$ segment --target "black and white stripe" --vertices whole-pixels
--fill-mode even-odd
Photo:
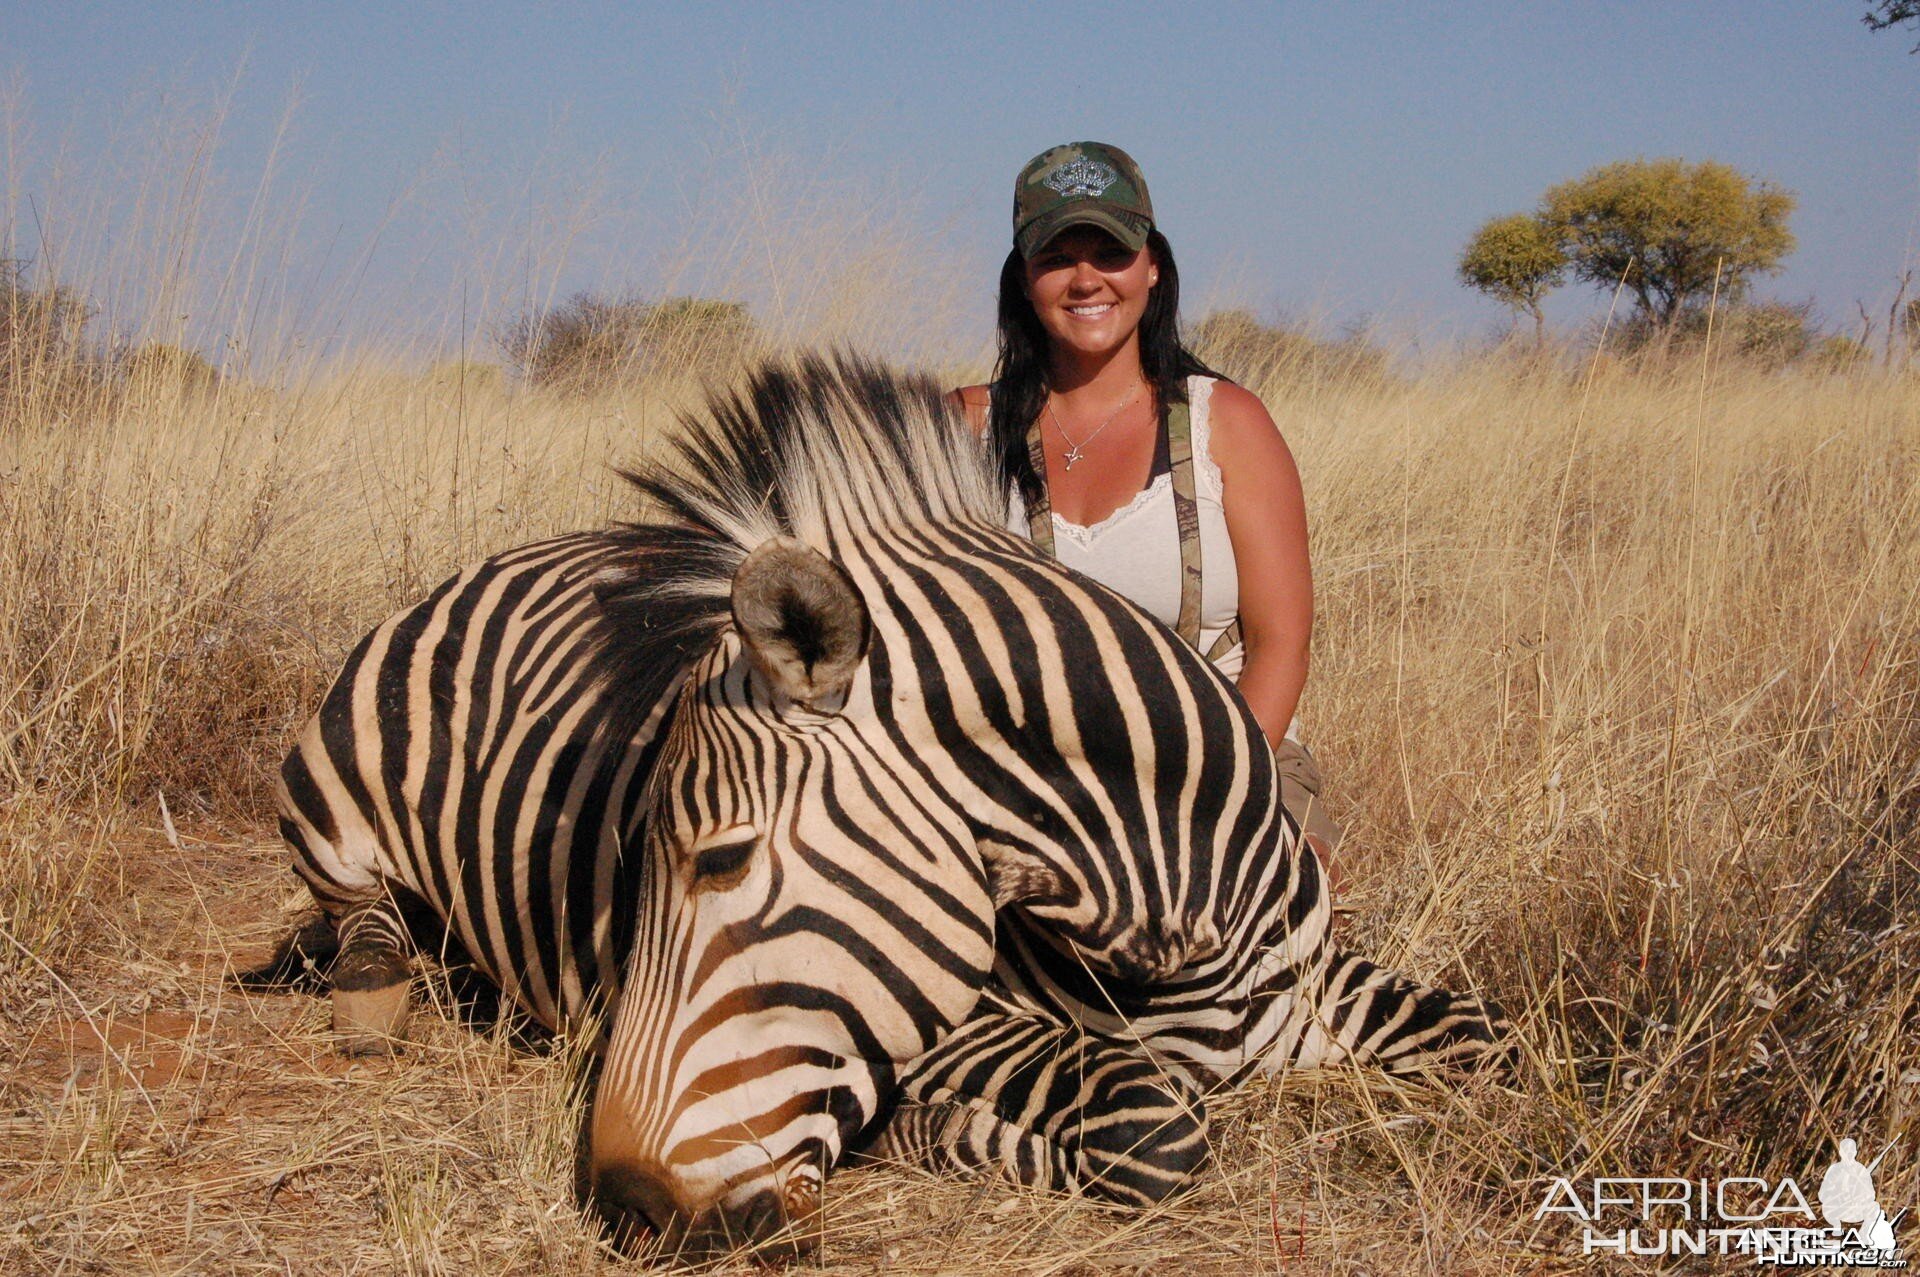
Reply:
[[[655,521],[525,546],[472,568],[364,640],[285,767],[281,821],[301,871],[373,983],[405,969],[394,918],[421,903],[521,1005],[550,1025],[610,1014],[590,1155],[599,1199],[618,1227],[647,1218],[693,1250],[796,1239],[817,1210],[825,1173],[862,1139],[942,1165],[999,1166],[1023,1181],[1152,1201],[1178,1188],[1205,1156],[1200,1091],[1253,1069],[1353,1058],[1405,1069],[1472,1060],[1497,1037],[1480,1004],[1417,986],[1332,949],[1326,893],[1314,857],[1298,853],[1263,736],[1230,685],[1170,632],[1106,589],[1066,571],[1005,531],[1003,494],[935,387],[844,358],[763,369],[747,392],[690,423],[677,455],[634,479],[661,512]]]

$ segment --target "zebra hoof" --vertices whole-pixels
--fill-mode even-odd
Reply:
[[[410,980],[404,979],[383,987],[366,989],[335,988],[332,997],[332,1027],[337,1039],[336,1048],[342,1055],[357,1056],[393,1054],[398,1051],[402,1034],[410,1016]]]

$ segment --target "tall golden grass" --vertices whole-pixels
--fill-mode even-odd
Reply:
[[[824,1261],[843,1271],[1525,1270],[1579,1255],[1575,1233],[1534,1213],[1550,1175],[1795,1176],[1810,1187],[1842,1134],[1893,1153],[1879,1171],[1882,1202],[1914,1202],[1920,958],[1913,930],[1920,814],[1920,379],[1898,371],[1761,371],[1708,349],[1663,367],[1470,355],[1398,373],[1263,368],[1255,382],[1302,462],[1312,520],[1319,615],[1305,722],[1344,822],[1353,944],[1416,975],[1495,996],[1518,1021],[1522,1059],[1515,1085],[1413,1086],[1345,1072],[1285,1078],[1214,1099],[1219,1159],[1195,1195],[1143,1215],[886,1169],[836,1179]],[[272,768],[358,634],[465,562],[532,537],[635,513],[611,469],[654,448],[699,388],[675,368],[582,396],[525,388],[485,365],[357,355],[269,381],[199,379],[152,359],[123,381],[77,384],[47,365],[8,386],[0,450],[0,1261],[13,1270],[592,1271],[613,1263],[570,1195],[581,1055],[567,1043],[541,1054],[449,1007],[399,1060],[350,1067],[327,1054],[324,1008],[309,998],[239,997],[221,984],[301,908],[269,828]],[[945,375],[978,375],[978,354],[954,347]]]

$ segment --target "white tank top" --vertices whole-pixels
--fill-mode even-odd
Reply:
[[[1181,598],[1181,561],[1171,472],[1156,474],[1132,500],[1090,528],[1077,525],[1053,513],[1055,556],[1061,563],[1116,591],[1171,628],[1177,624]],[[1209,405],[1214,379],[1195,375],[1188,380],[1195,493],[1202,558],[1201,627],[1197,649],[1206,652],[1238,615],[1237,565],[1224,514],[1222,475],[1210,452]],[[1007,527],[1025,537],[1031,535],[1025,505],[1017,490],[1010,493]],[[1238,679],[1244,660],[1243,646],[1237,642],[1214,662],[1229,679]]]

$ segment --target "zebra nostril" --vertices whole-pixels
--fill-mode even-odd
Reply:
[[[655,1235],[671,1235],[682,1222],[669,1193],[652,1177],[632,1168],[619,1168],[600,1172],[594,1181],[594,1204],[610,1232],[615,1245],[624,1253],[630,1253],[649,1237]]]
[[[660,1179],[631,1166],[600,1171],[594,1184],[594,1204],[618,1249],[630,1257],[651,1244],[648,1254],[684,1262],[699,1262],[738,1252],[752,1252],[760,1259],[800,1258],[816,1249],[821,1192],[817,1177],[794,1175],[779,1192],[769,1185],[725,1205],[715,1204],[693,1213],[682,1209]]]
[[[819,1217],[817,1180],[811,1190],[799,1186],[808,1181],[796,1176],[779,1192],[770,1186],[714,1212],[706,1227],[716,1242],[725,1242],[725,1249],[749,1249],[760,1259],[795,1259],[813,1253],[820,1241],[815,1225]]]

